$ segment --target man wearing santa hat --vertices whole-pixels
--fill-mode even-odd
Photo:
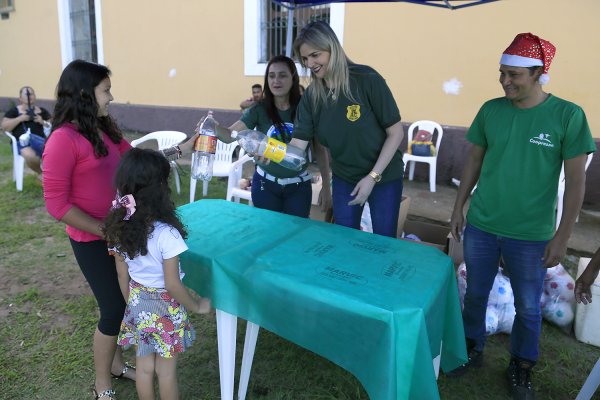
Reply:
[[[554,45],[530,33],[518,34],[500,58],[500,80],[505,96],[485,102],[468,130],[467,138],[472,144],[464,168],[451,219],[452,235],[459,241],[464,231],[464,257],[467,268],[467,286],[464,303],[463,320],[467,344],[468,362],[448,375],[457,376],[482,364],[482,354],[485,342],[485,320],[487,303],[501,257],[514,292],[516,313],[511,335],[511,360],[507,371],[513,399],[533,399],[531,371],[538,358],[538,345],[542,319],[540,301],[546,268],[557,265],[566,254],[567,244],[574,222],[582,204],[585,187],[585,165],[587,154],[596,151],[584,111],[578,106],[544,91],[542,87],[549,79],[549,69],[556,50]],[[559,227],[555,232],[555,207],[559,176],[563,162],[566,177],[564,209]],[[465,223],[463,208],[475,184],[477,188],[473,194]]]

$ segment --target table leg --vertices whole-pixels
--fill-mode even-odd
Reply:
[[[219,366],[221,397],[222,400],[233,400],[235,362],[236,340],[237,316],[225,312],[217,309],[216,314],[218,345]]]
[[[585,382],[576,399],[577,400],[587,400],[591,399],[598,387],[600,383],[600,360],[599,358]]]
[[[241,369],[238,392],[238,400],[245,400],[249,379],[252,364],[257,340],[258,333],[260,328],[259,326],[247,320],[247,325]]]
[[[441,357],[443,342],[440,342],[440,352],[438,356],[433,359],[433,365],[435,373],[436,378],[437,380],[439,376],[439,372]]]

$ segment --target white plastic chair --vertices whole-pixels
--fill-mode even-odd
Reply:
[[[562,218],[565,187],[565,182],[564,161],[563,163],[559,178],[557,198],[557,205],[556,226],[555,226],[557,230],[559,226]],[[593,157],[593,153],[589,153],[587,157],[585,168],[586,172],[591,162]]]
[[[158,150],[163,150],[181,142],[185,140],[188,136],[185,133],[177,131],[156,131],[147,134],[140,138],[132,141],[131,146],[135,147],[144,142],[150,140],[156,140],[158,143]],[[178,172],[178,167],[175,161],[171,161],[170,164],[175,177],[176,187],[177,193],[180,194],[180,180]]]
[[[12,143],[13,163],[13,174],[12,178],[16,183],[16,187],[17,191],[23,191],[23,183],[25,163],[25,158],[20,155],[17,144],[17,139],[13,136],[11,132],[5,131],[5,134],[10,138]]]
[[[236,141],[228,144],[218,140],[217,143],[213,167],[213,177],[225,177],[229,176],[229,172],[233,162],[233,153],[238,144]],[[190,203],[194,201],[196,188],[197,180],[192,177],[190,179]],[[202,181],[203,185],[203,196],[207,196],[208,186],[208,181]],[[192,155],[192,166],[195,156]]]
[[[432,121],[424,120],[420,120],[411,124],[408,130],[408,142],[410,143],[413,139],[414,134],[419,130],[425,130],[432,133],[432,136],[437,130],[437,136],[435,144],[435,156],[417,156],[406,153],[403,156],[403,160],[405,167],[409,161],[410,163],[409,176],[409,180],[412,181],[414,177],[415,162],[421,162],[428,163],[430,168],[429,174],[430,188],[430,192],[436,192],[436,180],[437,158],[441,141],[443,134],[443,130],[440,124]]]
[[[242,177],[243,165],[247,162],[254,162],[253,158],[246,154],[243,154],[243,148],[240,152],[240,158],[235,162],[231,166],[228,177],[228,183],[226,196],[226,200],[239,203],[241,198],[248,201],[252,206],[251,191],[239,188],[239,182]]]

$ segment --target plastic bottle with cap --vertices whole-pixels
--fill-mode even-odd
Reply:
[[[240,145],[247,153],[259,155],[269,159],[288,169],[295,171],[301,171],[306,163],[305,152],[299,148],[266,136],[264,133],[256,130],[244,130],[240,131],[232,131],[231,136],[233,139],[237,140]]]
[[[200,133],[194,144],[193,163],[192,162],[191,173],[193,178],[198,180],[209,181],[212,179],[213,173],[213,166],[217,142],[217,138],[215,134],[216,122],[213,117],[213,112],[209,111],[207,116],[197,129]]]

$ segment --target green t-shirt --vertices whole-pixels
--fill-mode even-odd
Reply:
[[[505,97],[490,100],[482,106],[467,134],[467,140],[486,149],[477,188],[473,196],[467,218],[469,223],[487,232],[520,240],[549,240],[554,236],[556,199],[559,174],[564,160],[595,151],[595,146],[584,112],[579,106],[549,94],[544,102],[530,109],[518,109]]]
[[[329,97],[326,103],[313,110],[312,98],[313,85],[309,86],[299,105],[295,125],[295,137],[304,140],[309,140],[315,135],[322,144],[330,149],[332,170],[335,175],[351,183],[357,183],[371,171],[377,160],[387,136],[385,129],[400,121],[400,114],[392,94],[383,77],[370,67],[353,64],[349,66],[350,72],[350,89],[356,101],[354,103],[339,92],[337,102]],[[382,183],[403,177],[402,152],[398,150],[382,174]]]
[[[283,137],[276,126],[270,118],[263,103],[260,102],[245,110],[240,120],[250,129],[256,129],[270,137],[288,144],[294,134],[294,127],[292,119],[292,107],[285,111],[277,110],[281,119],[285,124],[289,134]],[[274,162],[265,165],[261,165],[261,169],[270,174],[278,178],[289,178],[297,176],[304,172],[308,166],[308,162],[304,167],[302,171],[298,172],[285,168]]]

